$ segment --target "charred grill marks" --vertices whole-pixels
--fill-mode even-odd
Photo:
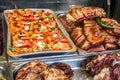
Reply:
[[[111,50],[120,48],[120,38],[119,40],[120,32],[120,25],[116,20],[108,18],[104,18],[106,17],[106,13],[105,12],[102,8],[94,7],[87,7],[72,5],[71,7],[70,5],[70,10],[66,15],[64,18],[64,21],[66,21],[66,23],[62,21],[61,21],[67,30],[70,34],[71,39],[72,39],[76,46],[84,50],[96,52],[97,51]],[[98,25],[98,22],[94,19],[98,19],[96,18],[101,18],[101,20],[100,20],[103,25],[112,27],[114,28],[103,27],[102,25]]]
[[[86,36],[88,41],[92,44],[92,46],[101,44],[104,40],[104,36],[102,36],[100,29],[100,28],[96,23],[94,20],[85,20],[84,23],[85,24],[84,27],[84,32]]]
[[[79,8],[74,6],[74,8],[73,8],[68,12],[66,18],[67,16],[67,21],[70,23],[77,24],[79,22],[83,21],[84,19],[89,20],[87,19],[92,19],[98,17],[105,17],[106,15],[105,11],[101,8],[91,7],[79,7]]]

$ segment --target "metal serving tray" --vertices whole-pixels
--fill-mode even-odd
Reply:
[[[63,62],[71,66],[72,70],[74,71],[74,76],[70,79],[73,80],[92,80],[92,76],[88,74],[87,73],[81,66],[80,68],[80,64],[82,64],[82,60],[83,62],[86,58],[87,60],[87,57],[84,57],[84,58],[80,56],[73,56],[75,57],[61,58],[49,59],[43,60],[39,59],[35,59],[35,60],[39,60],[44,62],[49,65],[53,63],[59,62]],[[25,60],[27,61],[22,61],[10,63],[11,67],[10,65],[10,70],[11,74],[10,72],[11,79],[9,80],[16,80],[14,79],[15,77],[17,72],[20,68],[22,66],[30,61],[33,61],[31,60]]]
[[[0,61],[6,61],[7,60],[5,50],[6,48],[5,47],[6,41],[5,41],[4,28],[4,20],[3,13],[0,13],[0,19],[1,23],[0,28],[0,33],[2,33],[2,37],[3,45],[2,43],[3,47],[2,50],[3,48],[3,52],[4,53],[0,54]]]
[[[35,55],[39,56],[43,56],[44,54],[44,56],[51,55],[62,55],[66,53],[71,53],[75,52],[77,48],[76,47],[70,38],[69,35],[64,28],[59,22],[57,18],[56,17],[56,16],[52,10],[48,9],[37,9],[27,8],[33,10],[33,11],[38,10],[43,10],[48,11],[52,13],[58,25],[58,26],[62,32],[68,40],[70,45],[71,45],[72,49],[68,50],[60,50],[48,51],[36,52],[25,54],[27,53],[18,55],[13,55],[8,52],[8,46],[11,45],[11,36],[9,32],[9,27],[8,18],[6,14],[7,12],[11,12],[15,9],[7,10],[4,11],[5,20],[7,24],[8,28],[7,29],[8,33],[7,31],[7,54],[12,57],[24,57],[24,56],[28,57],[26,56],[31,57]]]
[[[83,56],[85,57],[81,56],[75,56],[63,57],[53,58],[49,58],[43,59],[35,58],[31,60],[32,59],[27,60],[23,60],[16,62],[10,62],[9,67],[10,76],[10,80],[14,80],[15,77],[18,70],[25,64],[31,61],[35,60],[39,60],[44,62],[49,65],[53,63],[60,62],[62,62],[67,64],[71,66],[71,67],[74,72],[74,76],[69,80],[93,80],[93,75],[88,74],[85,70],[85,65],[94,55],[90,56]],[[120,55],[120,51],[115,51],[111,53],[116,54],[116,52],[119,57]],[[100,54],[104,54],[106,52],[102,53],[98,53]],[[109,52],[111,52],[110,50]]]
[[[120,51],[120,49],[112,50],[107,50],[96,52],[92,52],[86,51],[80,48],[75,45],[77,47],[77,51],[79,55],[84,56],[88,56],[97,54],[102,53],[109,52],[113,52]],[[59,12],[59,11],[56,13],[57,17],[62,16],[66,16],[64,15],[68,12],[67,11],[63,11]],[[61,21],[58,19],[60,24],[63,25]]]
[[[8,68],[8,64],[4,62],[1,62],[0,65],[0,80],[9,80],[8,77],[9,79]]]

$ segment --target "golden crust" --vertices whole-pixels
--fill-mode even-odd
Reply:
[[[69,80],[63,71],[58,69],[52,68],[51,68],[47,69],[47,70],[43,72],[43,76],[44,80]]]

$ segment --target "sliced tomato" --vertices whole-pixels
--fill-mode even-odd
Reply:
[[[47,43],[49,43],[49,40],[45,38],[41,39],[37,39],[36,41],[41,41]]]
[[[23,40],[29,40],[29,37],[26,37],[24,36],[20,38]]]
[[[43,13],[47,16],[48,16],[52,13],[47,12]]]
[[[69,41],[67,39],[64,39],[60,40],[60,42],[67,43]]]
[[[52,30],[51,35],[57,34],[60,34],[62,32],[59,30],[55,30],[57,31],[53,31]]]
[[[37,32],[37,34],[43,34],[43,32]]]
[[[59,38],[53,38],[52,41],[55,42],[59,42],[60,41]]]
[[[27,48],[32,46],[32,44],[28,43],[24,43],[24,45],[23,43],[21,47],[20,45],[20,48],[27,47]]]
[[[49,40],[44,38],[44,42],[47,43],[49,43]]]

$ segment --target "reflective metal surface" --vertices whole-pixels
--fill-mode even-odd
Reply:
[[[17,71],[25,64],[31,61],[35,60],[39,60],[44,62],[49,65],[53,63],[60,62],[66,63],[66,64],[70,65],[73,71],[74,71],[74,76],[70,79],[73,80],[93,80],[92,77],[93,79],[93,75],[88,74],[85,70],[85,65],[88,61],[89,60],[93,57],[93,55],[91,56],[79,56],[75,55],[77,56],[70,56],[64,57],[50,58],[42,59],[38,58],[26,60],[22,60],[17,62],[16,61],[14,62],[10,62],[9,66],[10,64],[9,71],[10,69],[9,73],[10,71],[11,80],[13,80],[15,78],[16,74]],[[120,55],[120,51],[114,51],[111,53],[115,54],[113,53]],[[107,53],[105,52],[103,53],[98,53],[101,54]]]
[[[4,62],[0,62],[0,80],[9,80],[8,68],[8,64]]]
[[[87,58],[85,58],[78,56],[73,56],[75,57],[62,58],[48,59],[41,60],[41,59],[36,59],[39,60],[40,60],[42,61],[49,65],[53,63],[59,62],[63,62],[69,65],[70,65],[74,72],[74,76],[70,79],[73,80],[92,80],[92,76],[86,73],[86,71],[84,71],[84,69],[79,65],[83,63],[81,62],[86,59]],[[16,75],[16,73],[20,68],[22,66],[30,61],[31,61],[30,59],[29,61],[27,60],[25,61],[23,61],[11,63],[11,68],[10,66],[11,70],[10,68],[11,72],[10,70],[11,74],[10,72],[11,76],[11,79],[14,80],[14,78]]]

